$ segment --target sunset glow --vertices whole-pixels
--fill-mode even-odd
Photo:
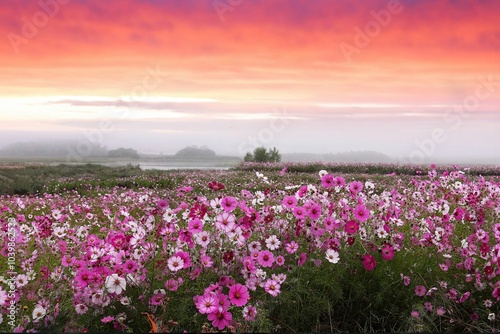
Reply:
[[[142,151],[173,152],[189,144],[206,145],[223,154],[243,154],[237,148],[250,135],[256,135],[273,120],[280,119],[282,126],[264,146],[278,146],[283,152],[333,152],[355,150],[375,150],[392,156],[409,157],[421,141],[431,138],[433,129],[442,129],[447,136],[428,156],[500,158],[500,61],[500,2],[491,0],[478,2],[443,0],[310,1],[306,0],[276,1],[243,0],[239,1],[77,0],[6,1],[1,7],[0,42],[0,140],[5,144],[26,140],[61,138],[81,138],[84,131],[95,129],[102,120],[112,121],[115,129],[104,136],[102,144],[109,147],[130,146]]]

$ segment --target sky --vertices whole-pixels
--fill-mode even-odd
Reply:
[[[289,0],[30,0],[0,0],[0,147],[16,142],[62,139],[80,140],[82,148],[90,141],[110,148],[131,147],[143,152],[173,153],[188,145],[206,145],[220,154],[242,155],[258,146],[275,147],[283,153],[298,152],[321,153],[374,150],[406,162],[418,163],[442,159],[473,159],[500,164],[500,19],[500,1],[430,0]]]

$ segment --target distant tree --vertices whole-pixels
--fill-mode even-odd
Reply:
[[[258,147],[254,149],[253,153],[247,152],[244,158],[245,163],[246,162],[280,162],[281,160],[281,155],[277,149],[275,148],[267,150],[265,147]]]
[[[280,162],[281,160],[281,155],[278,150],[274,147],[274,148],[269,150],[268,153],[268,157],[270,162]]]
[[[109,157],[118,158],[126,158],[139,159],[140,157],[137,151],[131,148],[119,148],[114,150],[110,150],[108,154]]]
[[[254,162],[268,162],[268,158],[269,158],[266,148],[262,147],[257,147],[256,149],[255,147],[253,154]]]
[[[252,162],[254,161],[254,157],[252,153],[248,152],[247,152],[244,158],[244,161],[247,162]]]

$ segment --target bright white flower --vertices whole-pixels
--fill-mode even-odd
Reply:
[[[33,318],[33,322],[37,322],[41,319],[46,315],[46,309],[41,306],[37,306],[33,311],[32,316]]]
[[[340,259],[339,254],[338,252],[332,249],[328,249],[326,252],[326,258],[329,262],[334,263],[334,264],[339,262]]]
[[[66,231],[64,227],[59,226],[59,227],[54,228],[53,233],[55,235],[60,238],[64,237],[66,235]]]
[[[279,248],[281,244],[281,242],[277,237],[276,235],[271,235],[270,237],[266,239],[266,247],[271,250],[275,250]]]
[[[20,288],[28,284],[29,279],[28,276],[27,276],[23,274],[19,274],[16,278],[15,280],[15,284],[17,288]]]
[[[320,178],[321,178],[329,173],[325,170],[320,170],[319,173]]]
[[[105,283],[106,288],[109,293],[116,293],[118,296],[124,290],[126,290],[126,280],[123,278],[118,276],[118,274],[112,274],[107,277]]]
[[[127,296],[123,296],[122,298],[121,296],[120,302],[121,304],[127,306],[125,305],[130,305],[130,301],[128,297]]]
[[[488,318],[488,320],[493,321],[495,320],[495,313],[489,313]]]
[[[183,268],[184,264],[184,260],[181,257],[177,256],[172,256],[168,261],[168,266],[171,271],[175,272]]]

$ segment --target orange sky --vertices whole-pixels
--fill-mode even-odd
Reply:
[[[78,97],[90,104],[98,97],[113,99],[138,98],[139,93],[146,97],[213,99],[217,105],[204,106],[205,115],[269,113],[269,106],[286,106],[295,117],[319,119],[340,113],[380,115],[379,121],[410,111],[431,117],[474,94],[484,80],[491,82],[488,97],[471,111],[484,119],[497,119],[500,102],[500,20],[500,1],[372,0],[368,1],[248,0],[182,0],[177,1],[137,0],[80,1],[76,0],[17,0],[2,4],[0,15],[7,18],[0,23],[0,99],[11,98],[1,107],[6,114],[10,105],[9,127],[21,122],[11,112],[25,108],[20,104],[31,96],[55,100],[62,96]],[[359,30],[369,34],[365,39],[359,36]],[[50,112],[47,117],[56,120],[59,116]],[[372,107],[394,105],[383,110]]]

